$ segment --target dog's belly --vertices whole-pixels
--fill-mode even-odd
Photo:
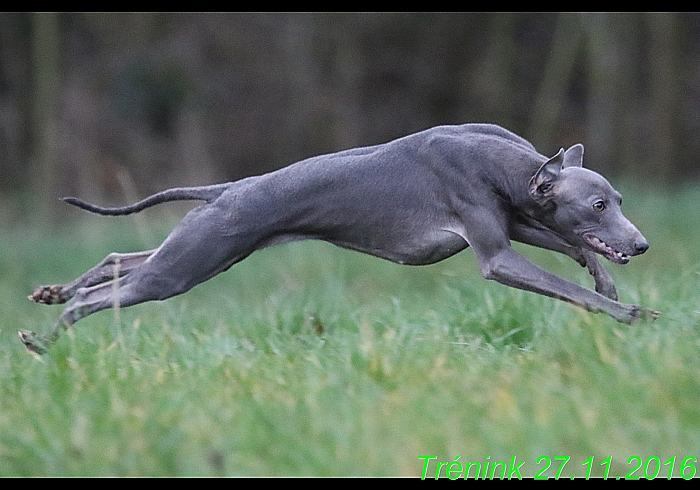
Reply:
[[[370,254],[396,263],[408,265],[426,265],[441,261],[467,248],[468,244],[462,237],[452,232],[441,229],[435,229],[416,235],[408,236],[388,236],[385,230],[377,230],[376,234],[369,233],[357,234],[351,236],[317,237],[337,246]]]

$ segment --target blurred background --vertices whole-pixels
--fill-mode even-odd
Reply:
[[[585,165],[612,178],[634,180],[649,186],[661,186],[700,179],[700,15],[636,13],[610,14],[427,14],[57,14],[0,13],[0,223],[52,222],[70,207],[56,205],[58,196],[75,195],[100,204],[122,204],[167,187],[208,184],[263,173],[316,154],[384,142],[435,125],[493,121],[527,138],[545,155],[579,141],[586,145]]]

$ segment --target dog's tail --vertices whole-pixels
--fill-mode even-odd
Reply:
[[[165,190],[157,193],[131,205],[120,207],[102,207],[94,205],[73,197],[65,197],[60,199],[65,202],[96,214],[111,216],[121,216],[139,212],[149,207],[166,202],[184,200],[202,200],[210,202],[219,197],[230,185],[225,183],[202,187],[174,188]]]

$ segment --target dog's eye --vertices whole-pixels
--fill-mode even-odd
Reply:
[[[606,209],[606,205],[604,201],[602,200],[597,200],[593,205],[593,207],[595,210],[600,212],[605,210]]]

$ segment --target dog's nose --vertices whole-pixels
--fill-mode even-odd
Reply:
[[[641,240],[637,240],[634,244],[634,246],[636,254],[642,254],[648,250],[649,246],[648,242],[646,240],[642,239]]]

